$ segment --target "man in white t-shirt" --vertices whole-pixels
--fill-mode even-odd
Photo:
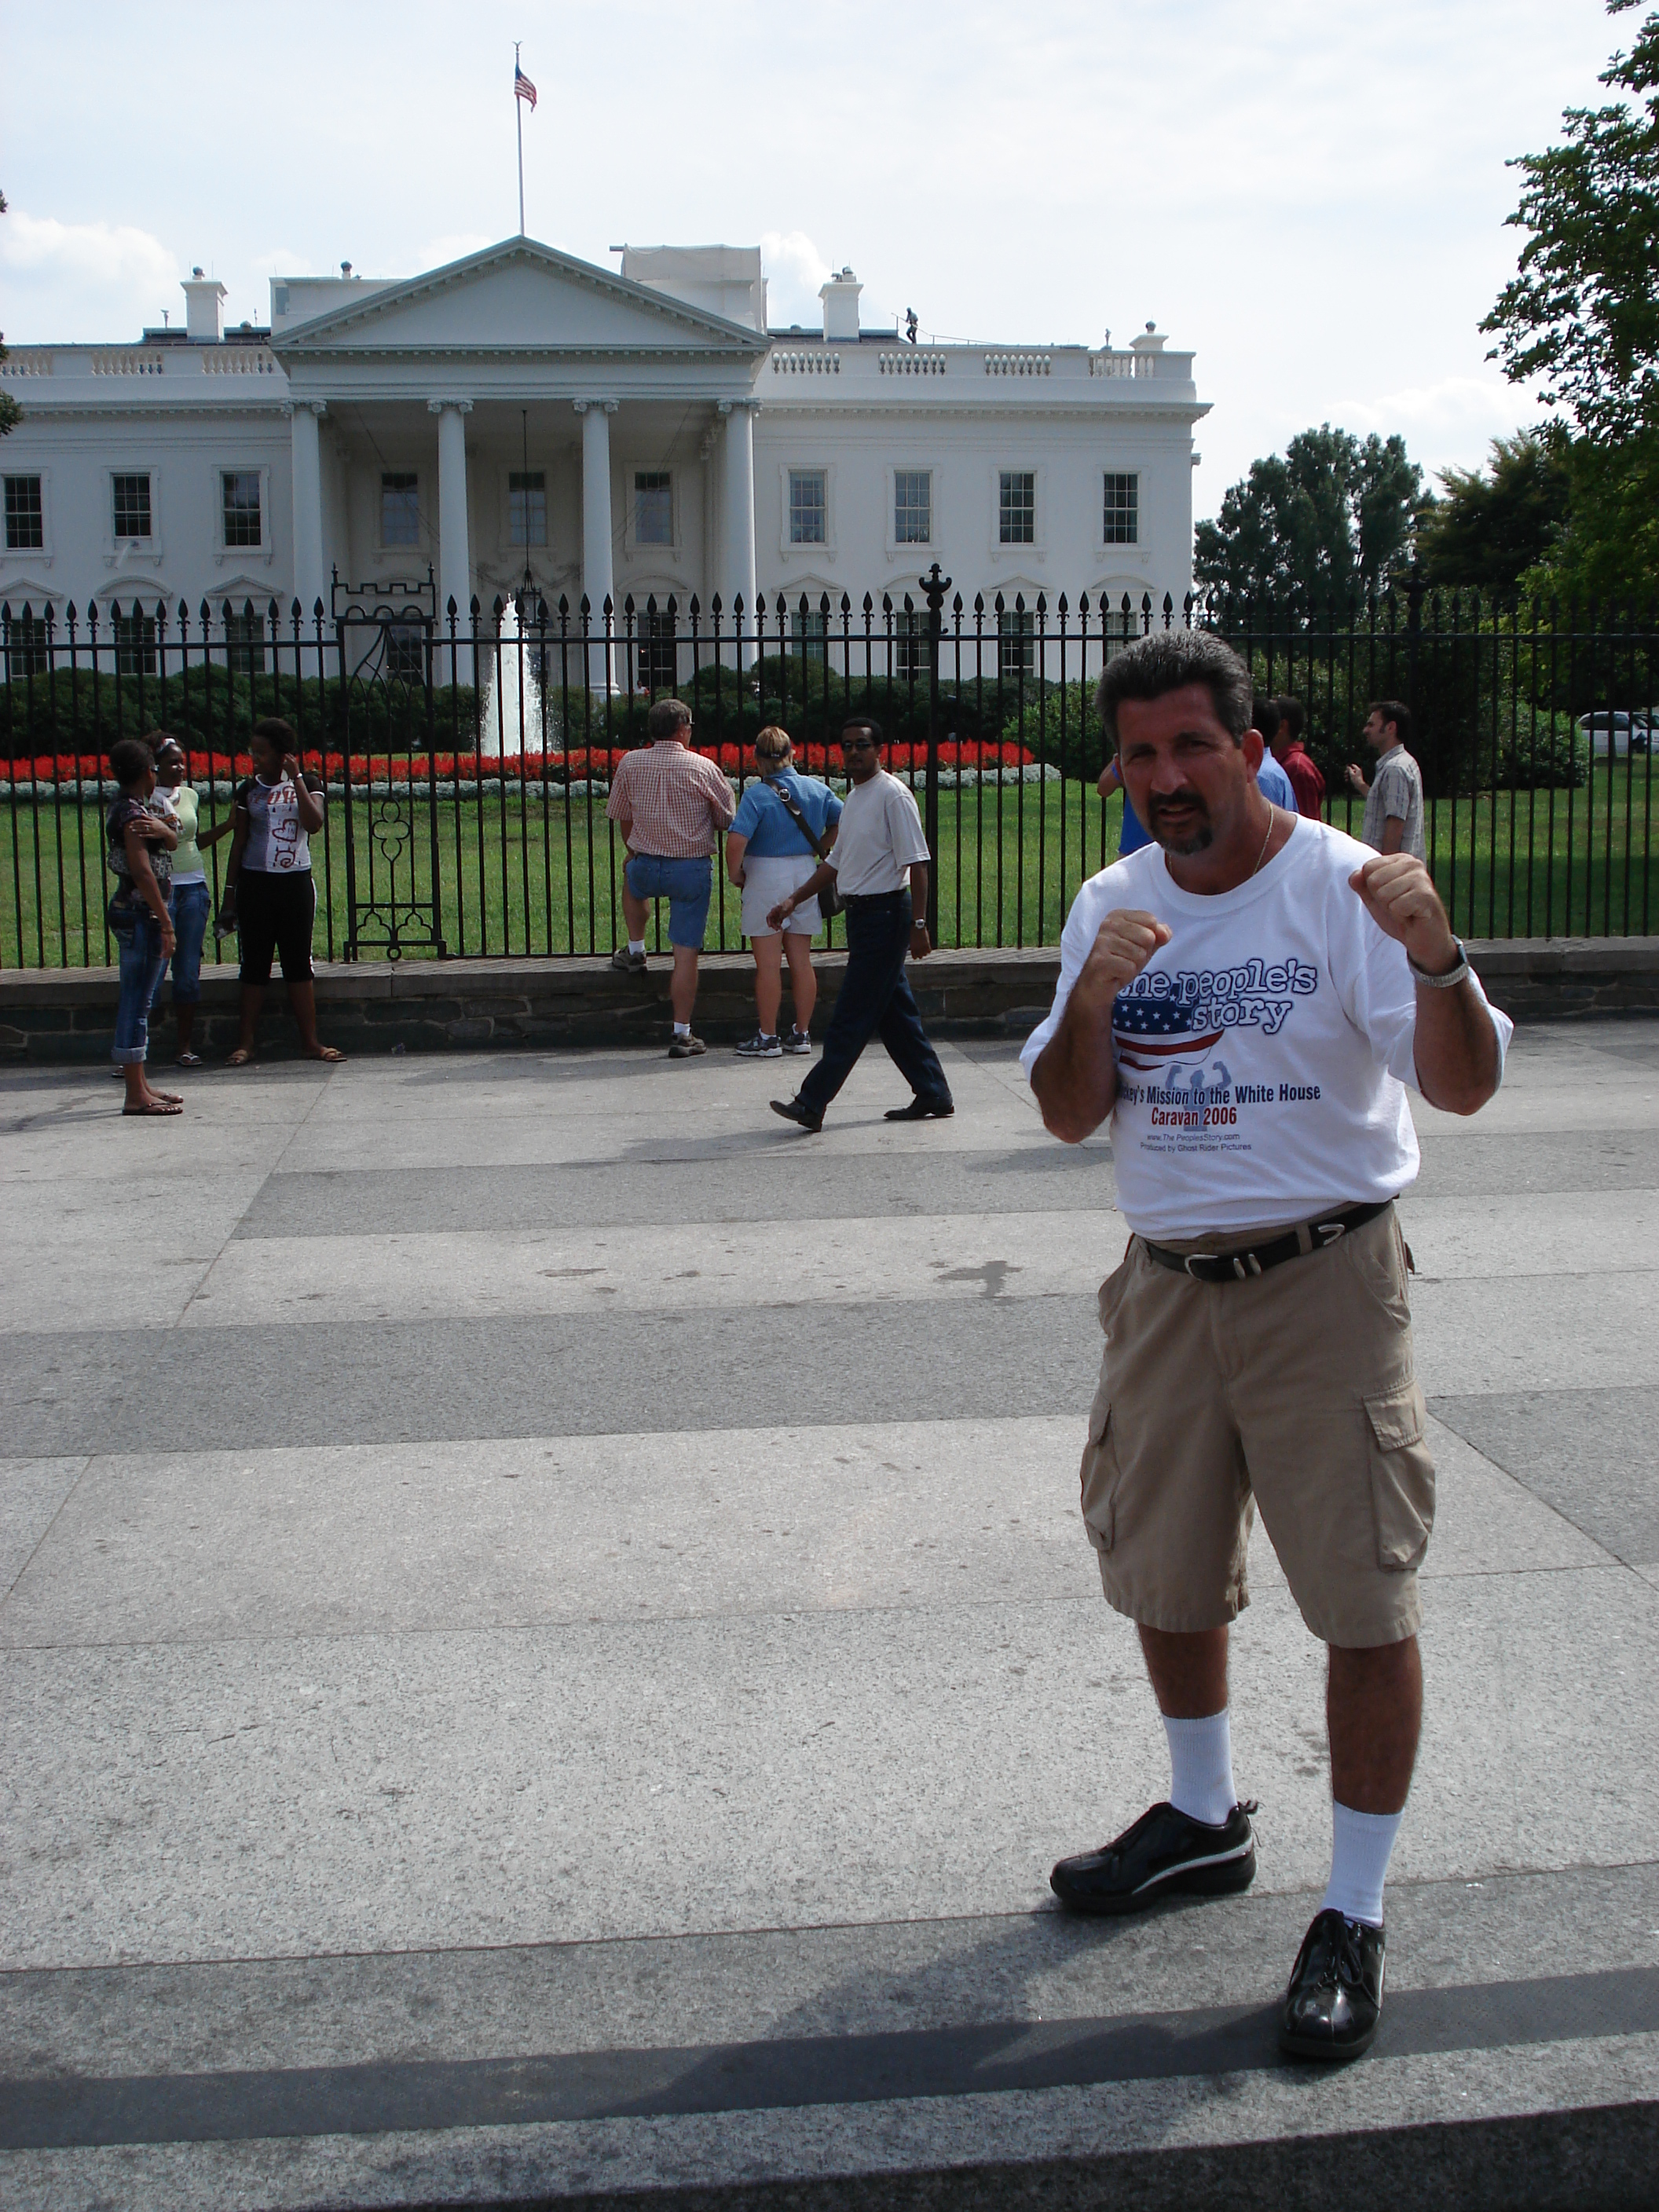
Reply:
[[[809,878],[768,914],[769,927],[781,931],[794,912],[834,881],[841,891],[847,931],[848,963],[820,1056],[792,1101],[770,1101],[773,1111],[812,1134],[868,1042],[878,1035],[915,1094],[908,1105],[886,1112],[888,1121],[948,1118],[955,1107],[941,1064],[922,1027],[920,1012],[904,972],[907,957],[927,958],[933,950],[926,920],[930,855],[915,802],[908,788],[881,767],[884,732],[873,719],[854,715],[843,725],[841,743],[850,782],[832,853]]]
[[[1174,631],[1146,637],[1108,665],[1097,701],[1130,799],[1156,842],[1084,884],[1066,925],[1056,1000],[1022,1054],[1049,1130],[1078,1143],[1110,1117],[1119,1204],[1135,1235],[1098,1298],[1106,1346],[1082,1468],[1082,1509],[1109,1601],[1134,1620],[1170,1747],[1171,1793],[1108,1844],[1056,1865],[1051,1883],[1065,1905],[1085,1912],[1133,1911],[1177,1890],[1211,1895],[1244,1888],[1255,1873],[1254,1832],[1233,1788],[1227,1698],[1228,1625],[1248,1601],[1245,1553],[1257,1506],[1309,1629],[1328,1645],[1334,1840],[1331,1881],[1293,1968],[1279,2025],[1285,2049],[1315,2059],[1358,2057],[1375,2037],[1383,1990],[1383,1876],[1408,1791],[1422,1713],[1417,1574],[1433,1519],[1434,1478],[1412,1352],[1406,1252],[1390,1202],[1419,1168],[1407,1085],[1443,1109],[1471,1115],[1497,1091],[1512,1024],[1488,1006],[1422,863],[1406,854],[1380,856],[1331,827],[1273,807],[1258,790],[1249,671],[1207,633]]]

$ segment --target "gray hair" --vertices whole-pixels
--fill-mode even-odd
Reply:
[[[1239,654],[1212,633],[1201,629],[1176,629],[1155,631],[1128,646],[1109,661],[1097,685],[1095,704],[1112,747],[1118,745],[1117,709],[1123,702],[1149,702],[1189,684],[1203,684],[1209,691],[1218,718],[1238,744],[1252,724],[1253,688],[1250,673]]]
[[[676,698],[662,698],[653,703],[647,713],[647,734],[653,742],[674,737],[678,732],[692,723],[691,709],[683,702]]]

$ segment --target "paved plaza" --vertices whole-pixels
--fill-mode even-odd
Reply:
[[[1247,1896],[1121,1923],[1074,1923],[1050,1908],[1048,1865],[1115,1832],[1167,1788],[1166,1751],[1129,1625],[1106,1609],[1077,1513],[1077,1462],[1100,1348],[1093,1293],[1124,1246],[1106,1139],[1069,1152],[1044,1134],[1009,1042],[945,1046],[954,1121],[887,1126],[902,1086],[868,1055],[815,1140],[767,1114],[799,1068],[621,1052],[274,1065],[191,1079],[185,1120],[123,1126],[103,1071],[15,1073],[0,1083],[3,1770],[0,2198],[11,2212],[488,2204],[751,2185],[709,2202],[864,2204],[1299,2203],[1368,2136],[1370,2203],[1636,2202],[1659,2112],[1659,1024],[1589,1022],[1519,1032],[1499,1099],[1467,1124],[1416,1105],[1425,1171],[1402,1206],[1442,1495],[1425,1574],[1426,1736],[1389,1893],[1390,1995],[1375,2054],[1340,2073],[1281,2063],[1271,2008],[1326,1879],[1329,1820],[1320,1662],[1259,1532],[1234,1665],[1235,1771],[1259,1804],[1260,1875]]]

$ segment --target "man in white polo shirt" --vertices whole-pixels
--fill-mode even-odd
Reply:
[[[1244,663],[1213,635],[1174,630],[1145,638],[1108,664],[1097,701],[1131,801],[1156,842],[1085,884],[1066,921],[1055,1005],[1022,1054],[1048,1127],[1078,1143],[1110,1117],[1119,1206],[1135,1234],[1097,1301],[1106,1345],[1082,1468],[1082,1511],[1109,1602],[1134,1620],[1170,1748],[1170,1795],[1099,1849],[1060,1862],[1050,1882],[1071,1910],[1121,1914],[1179,1892],[1211,1895],[1243,1889],[1255,1874],[1254,1832],[1233,1786],[1227,1686],[1229,1625],[1247,1603],[1246,1554],[1254,1510],[1260,1513],[1309,1630],[1327,1646],[1334,1838],[1330,1882],[1294,1966],[1280,2016],[1281,2045],[1295,2056],[1342,2060],[1364,2051],[1376,2034],[1383,1993],[1383,1878],[1409,1788],[1422,1715],[1417,1576],[1433,1521],[1434,1476],[1413,1358],[1406,1254],[1392,1200],[1419,1170],[1407,1085],[1442,1109],[1468,1115],[1497,1091],[1512,1024],[1489,1006],[1422,863],[1404,852],[1379,856],[1330,826],[1272,806],[1253,780],[1261,751]]]
[[[835,881],[841,890],[848,935],[848,965],[819,1058],[792,1101],[771,1101],[772,1110],[812,1134],[821,1129],[825,1109],[841,1089],[867,1043],[877,1034],[915,1094],[908,1106],[888,1110],[886,1120],[902,1121],[948,1117],[955,1108],[939,1057],[927,1039],[904,971],[906,957],[927,958],[933,950],[926,921],[930,855],[914,798],[908,787],[882,768],[883,732],[876,720],[862,716],[848,719],[840,738],[850,782],[832,854],[796,891],[768,914],[769,926],[781,931],[795,910]]]

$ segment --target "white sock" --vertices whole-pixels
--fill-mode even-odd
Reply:
[[[1391,1852],[1403,1814],[1368,1814],[1333,1802],[1333,1857],[1329,1882],[1321,1910],[1336,1909],[1348,1918],[1381,1928],[1383,1924],[1383,1887]]]
[[[685,1023],[676,1021],[673,1024],[673,1035],[678,1037],[690,1036],[690,1022]]]
[[[636,940],[630,938],[628,942],[628,949],[630,955],[637,955],[644,953],[646,950],[645,939],[641,939]]]
[[[1225,1708],[1213,1716],[1194,1719],[1163,1719],[1170,1749],[1172,1778],[1169,1801],[1176,1809],[1202,1823],[1218,1826],[1226,1821],[1237,1802],[1231,1768],[1229,1711]]]

